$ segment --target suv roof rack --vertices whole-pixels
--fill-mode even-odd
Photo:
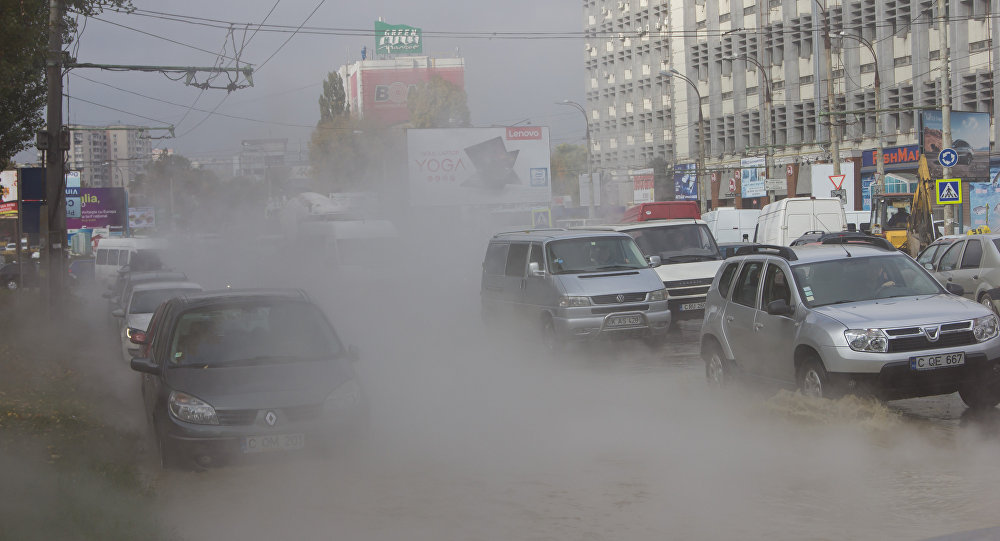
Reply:
[[[755,254],[776,255],[790,261],[794,261],[798,259],[792,248],[785,246],[767,245],[742,246],[737,249],[734,255],[751,255]]]
[[[841,235],[831,236],[822,240],[821,244],[866,244],[889,251],[897,251],[897,248],[889,241],[885,238],[862,234],[854,234],[850,235]]]

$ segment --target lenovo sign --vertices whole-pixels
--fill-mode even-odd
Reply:
[[[538,140],[542,139],[542,127],[506,127],[506,140]]]

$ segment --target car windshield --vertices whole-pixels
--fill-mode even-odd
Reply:
[[[289,301],[262,301],[262,302],[196,309],[183,314],[176,325],[171,343],[170,363],[176,366],[218,366],[244,364],[264,364],[328,359],[339,356],[343,350],[339,340],[318,308],[309,303]]]
[[[200,290],[195,288],[171,288],[167,289],[159,289],[133,292],[129,308],[129,314],[136,314],[151,313],[155,311],[157,307],[165,301],[178,296],[194,292]]]
[[[648,264],[640,251],[631,238],[614,236],[571,239],[554,241],[547,244],[546,253],[548,267],[553,274],[565,274],[648,268]]]
[[[799,264],[792,268],[800,295],[806,305],[811,307],[905,296],[928,295],[943,293],[941,286],[911,259],[904,255],[854,257],[821,262]]]
[[[640,250],[648,256],[659,256],[663,264],[684,263],[696,261],[715,260],[722,259],[718,247],[707,226],[703,224],[687,224],[683,225],[667,225],[660,227],[644,228],[627,231],[629,235],[633,237]]]

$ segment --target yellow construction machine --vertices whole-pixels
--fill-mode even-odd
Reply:
[[[912,256],[916,257],[920,250],[934,240],[935,236],[932,213],[933,187],[925,157],[921,155],[918,167],[918,181],[916,191],[912,193],[888,193],[873,195],[871,207],[871,234],[885,238],[899,249],[907,252]]]

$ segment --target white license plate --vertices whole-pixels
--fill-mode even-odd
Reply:
[[[965,356],[964,352],[956,352],[943,354],[916,356],[909,359],[911,369],[918,370],[929,370],[964,365],[965,361]]]
[[[680,305],[680,311],[699,310],[704,310],[706,303],[704,302],[698,302],[696,303],[685,303]]]
[[[630,314],[628,315],[612,315],[607,317],[605,321],[605,327],[608,328],[640,326],[644,324],[644,320],[643,316],[636,314]]]
[[[305,435],[300,433],[298,434],[290,434],[250,436],[244,438],[241,443],[243,453],[258,453],[271,451],[292,450],[302,449],[305,445]]]

